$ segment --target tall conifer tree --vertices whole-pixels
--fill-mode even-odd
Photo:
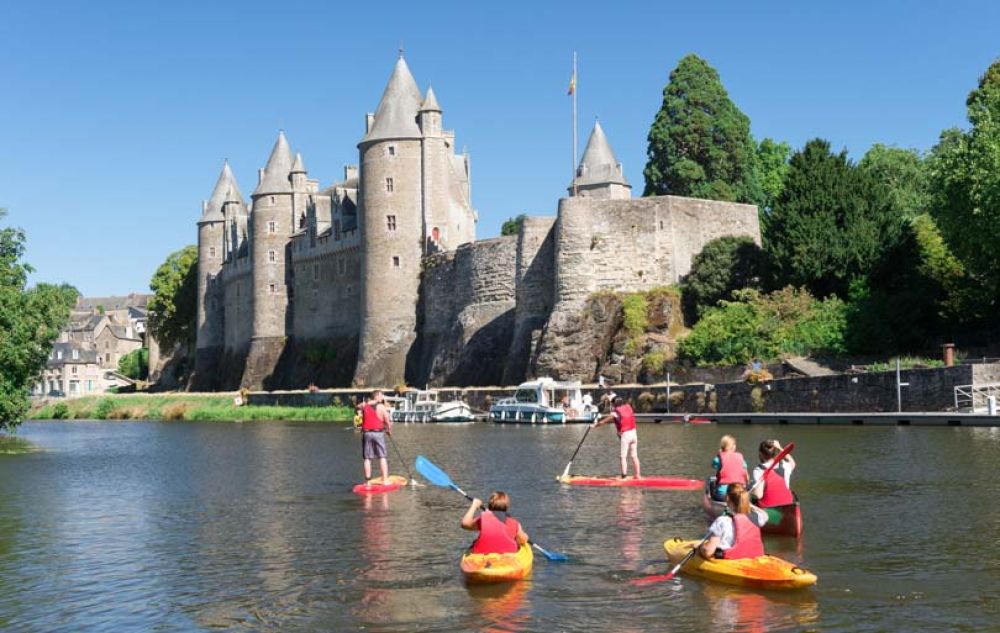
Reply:
[[[750,134],[750,121],[729,98],[716,70],[698,56],[691,54],[684,57],[673,71],[663,92],[663,101],[648,134],[648,161],[644,171],[646,196],[667,194],[752,203],[760,201],[761,191],[756,172],[756,146]]]

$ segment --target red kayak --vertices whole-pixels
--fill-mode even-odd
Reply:
[[[385,493],[397,490],[406,485],[408,481],[406,477],[395,475],[390,475],[387,482],[383,483],[381,477],[376,477],[366,484],[364,483],[355,485],[352,490],[356,494],[363,495],[370,494]]]
[[[585,476],[574,475],[570,476],[557,478],[559,482],[572,485],[615,487],[640,487],[685,490],[698,490],[702,488],[702,482],[698,480],[666,476],[645,476],[639,480],[633,477],[622,478],[613,476]]]
[[[761,529],[762,533],[771,535],[797,537],[801,536],[803,528],[801,507],[796,495],[794,503],[789,505],[761,508],[768,515],[768,521]],[[705,480],[702,505],[710,522],[724,512],[726,507],[725,503],[714,499],[711,494],[714,484],[715,477],[710,477]]]

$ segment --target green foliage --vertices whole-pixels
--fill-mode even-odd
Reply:
[[[501,236],[513,235],[517,235],[520,231],[524,221],[527,216],[522,213],[513,218],[508,219],[501,225]]]
[[[773,208],[776,200],[784,188],[785,177],[788,171],[791,148],[786,142],[777,142],[769,138],[765,138],[758,144],[756,153],[761,195],[757,201],[761,214],[765,222],[767,216]]]
[[[54,405],[52,411],[51,415],[52,419],[69,419],[69,410],[68,405],[64,402],[59,402]]]
[[[928,170],[923,158],[917,150],[891,147],[880,144],[874,144],[857,165],[860,168],[887,187],[893,208],[898,215],[909,218],[915,217],[928,211],[930,200]]]
[[[148,348],[143,347],[132,351],[125,355],[119,360],[118,367],[118,371],[122,374],[134,380],[145,380],[148,375]]]
[[[721,300],[732,300],[734,291],[750,288],[759,288],[764,264],[763,250],[750,238],[745,236],[727,236],[709,241],[692,261],[691,269],[683,287],[683,306],[688,323],[694,323],[706,309],[714,306]]]
[[[769,261],[771,287],[790,285],[807,287],[814,295],[822,297],[833,293],[845,298],[852,279],[865,275],[885,250],[893,247],[899,238],[902,222],[894,210],[887,186],[848,160],[846,150],[834,155],[827,140],[813,139],[792,156],[784,187],[766,224],[764,242]]]
[[[667,356],[664,351],[657,349],[649,352],[644,355],[642,361],[642,367],[647,372],[653,374],[659,374],[664,370],[667,360]]]
[[[195,321],[197,310],[197,265],[198,255],[197,248],[192,245],[170,254],[166,260],[155,272],[149,285],[154,294],[149,303],[149,313],[150,325],[158,340],[165,349],[171,349],[179,344],[190,348],[195,342]]]
[[[312,365],[317,366],[329,363],[335,362],[337,355],[337,351],[336,346],[330,343],[318,342],[313,341],[307,344],[305,351],[305,357],[307,362]]]
[[[110,398],[106,398],[99,400],[92,413],[92,417],[95,419],[102,420],[112,418],[115,410],[115,401]]]
[[[971,127],[969,131],[945,130],[930,159],[930,174],[932,194],[931,208],[942,234],[956,256],[978,287],[976,306],[968,306],[973,317],[994,322],[1000,301],[1000,268],[997,264],[996,242],[1000,232],[1000,58],[989,67],[967,99],[968,117]]]
[[[944,363],[941,359],[907,356],[903,356],[898,359],[900,363],[900,369],[927,368],[932,368],[943,367]],[[865,368],[870,372],[896,371],[896,357],[885,362],[869,364]]]
[[[847,311],[845,303],[834,296],[818,301],[806,291],[788,287],[768,295],[752,289],[737,292],[735,301],[722,301],[718,307],[710,308],[678,346],[679,355],[701,365],[713,364],[740,365],[753,359],[774,360],[785,354],[843,353]]]
[[[762,194],[756,171],[756,146],[750,134],[750,120],[731,101],[716,70],[696,55],[686,55],[670,75],[669,81],[664,89],[662,105],[653,122],[648,135],[648,161],[644,171],[646,196],[667,194],[752,203],[758,201]]]
[[[74,304],[79,293],[70,285],[39,284],[32,288],[26,288],[27,276],[33,269],[21,260],[25,246],[25,233],[19,228],[5,227],[0,230],[0,429],[16,428],[29,408],[28,387],[43,368],[59,331],[68,321],[71,308]],[[0,210],[0,219],[6,216],[5,211]]]
[[[648,325],[648,313],[649,303],[645,293],[631,293],[626,295],[622,298],[623,320],[624,327],[627,333],[632,337],[636,337],[643,334]]]

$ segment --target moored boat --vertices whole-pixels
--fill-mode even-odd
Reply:
[[[753,558],[737,559],[706,559],[696,553],[681,567],[681,572],[719,582],[749,588],[771,590],[794,590],[801,589],[814,585],[817,581],[815,574],[792,563],[776,557],[767,555]],[[700,541],[674,538],[664,542],[664,547],[668,558],[672,564],[678,564]]]
[[[598,410],[589,397],[582,394],[580,383],[576,381],[566,382],[545,377],[520,384],[512,397],[499,400],[490,407],[489,418],[492,422],[505,423],[538,424],[592,423],[597,417]]]
[[[782,536],[799,537],[803,530],[801,507],[796,495],[794,504],[759,509],[766,513],[768,517],[767,523],[761,529],[763,534]],[[716,477],[707,477],[704,483],[702,505],[709,520],[713,520],[724,512],[726,507],[725,502],[714,499],[711,493]]]
[[[491,583],[515,581],[527,578],[531,575],[533,563],[533,554],[530,545],[526,544],[520,546],[516,553],[495,553],[481,554],[468,551],[463,555],[459,565],[467,583]]]
[[[439,393],[435,390],[411,390],[401,397],[386,397],[386,401],[392,408],[392,421],[398,423],[469,423],[473,421],[474,417],[470,406],[462,400],[444,401],[439,401]]]

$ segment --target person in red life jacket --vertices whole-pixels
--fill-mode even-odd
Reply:
[[[760,465],[754,469],[751,484],[748,489],[758,500],[757,505],[763,508],[790,505],[794,502],[794,496],[791,491],[790,482],[791,475],[796,466],[794,458],[788,453],[765,477],[764,472],[772,465],[774,458],[783,450],[777,439],[769,439],[761,442],[759,449]]]
[[[699,549],[699,554],[706,559],[719,558],[727,559],[750,558],[765,555],[760,528],[767,520],[767,514],[751,506],[748,492],[742,484],[734,483],[729,485],[726,497],[727,511],[716,519],[709,528],[709,538]]]
[[[383,485],[389,481],[386,442],[385,438],[386,434],[391,435],[392,421],[387,408],[384,404],[382,390],[374,390],[367,402],[361,406],[362,421],[361,425],[362,435],[362,451],[365,482],[370,484],[371,476],[371,459],[378,459]]]
[[[746,485],[749,480],[746,461],[742,454],[736,450],[737,446],[735,438],[727,434],[721,438],[719,451],[712,461],[712,465],[716,472],[716,485],[713,491],[713,498],[718,501],[723,501],[726,497],[726,493],[729,485],[735,483]]]
[[[510,504],[509,496],[504,491],[495,491],[490,495],[486,508],[478,517],[474,514],[484,506],[480,499],[474,499],[461,521],[461,526],[466,530],[479,531],[479,535],[470,548],[473,553],[516,553],[520,546],[528,543],[528,537],[517,520],[507,515]]]
[[[610,422],[614,422],[620,441],[620,456],[621,478],[627,478],[627,459],[630,455],[634,466],[636,480],[641,478],[640,463],[637,452],[636,418],[631,406],[620,397],[615,397],[613,401],[612,412],[593,423],[591,427],[598,427]]]

